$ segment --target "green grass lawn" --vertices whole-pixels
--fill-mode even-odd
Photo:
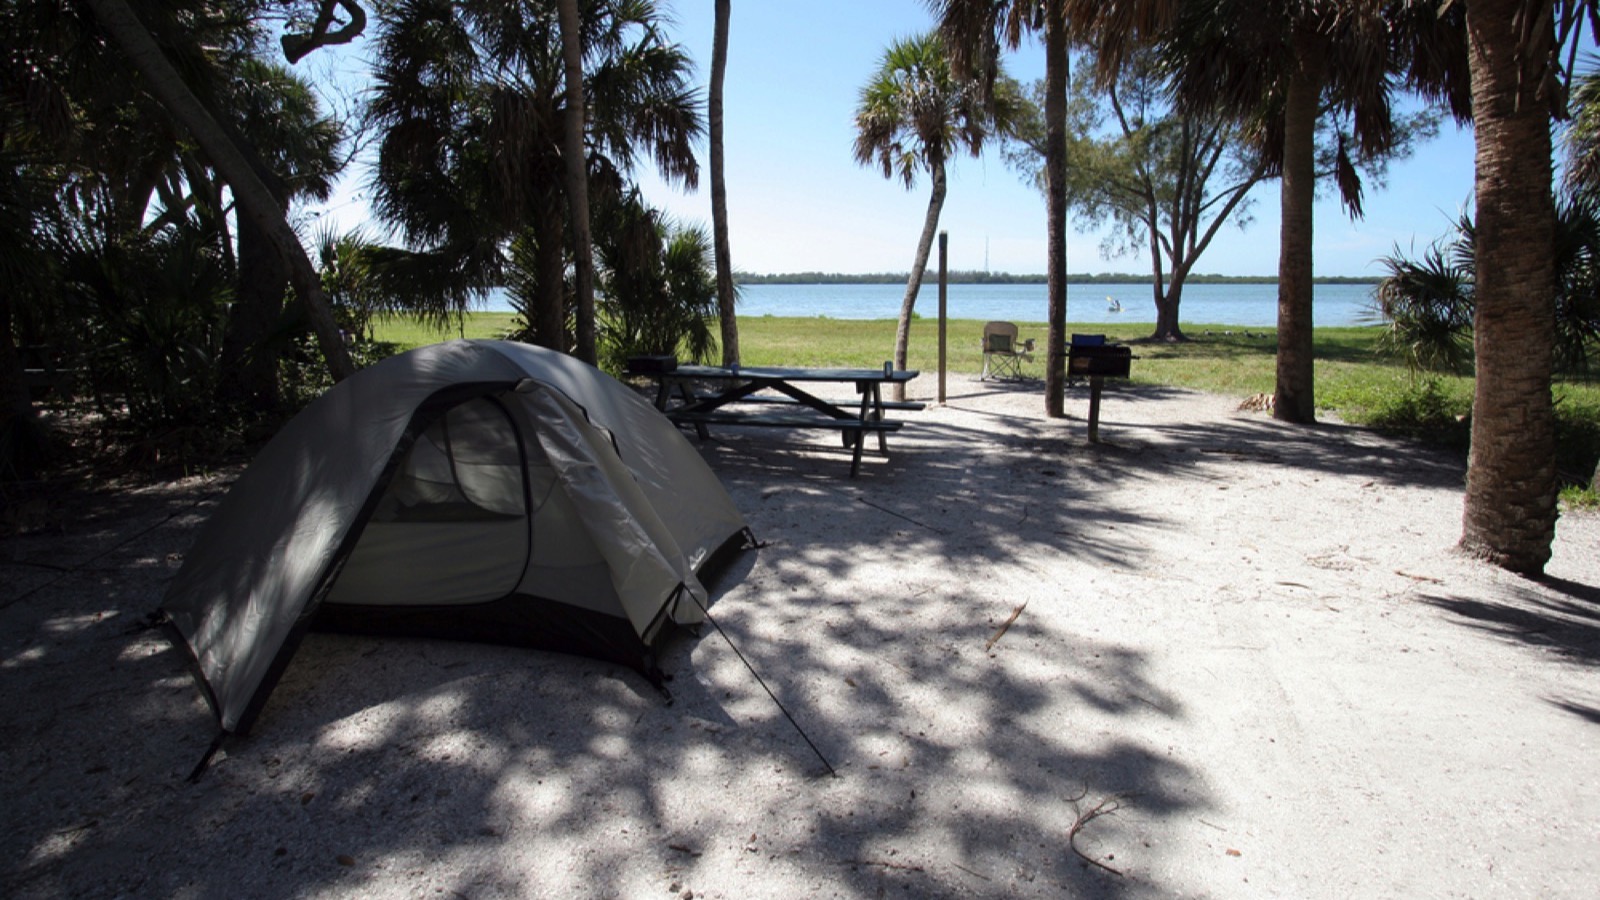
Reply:
[[[1349,422],[1466,450],[1472,391],[1471,377],[1411,374],[1402,363],[1381,358],[1377,352],[1379,327],[1316,328],[1315,343],[1318,406]],[[1132,381],[1197,389],[1243,398],[1273,391],[1275,376],[1275,339],[1271,330],[1199,324],[1184,326],[1191,341],[1183,344],[1136,344]],[[892,356],[896,323],[892,320],[855,320],[758,316],[738,320],[743,362],[750,366],[877,367]],[[1564,484],[1587,484],[1600,454],[1600,382],[1559,382],[1555,389],[1558,419],[1558,464]],[[513,313],[469,313],[458,326],[443,331],[396,318],[377,325],[376,338],[406,348],[453,338],[500,337],[512,328]],[[946,324],[948,371],[975,374],[981,371],[981,320],[952,320]],[[938,324],[931,319],[917,319],[912,323],[908,367],[932,374],[938,366]],[[1116,325],[1068,325],[1068,332],[1104,333],[1113,340],[1132,341],[1148,336],[1154,329],[1148,322]],[[1021,339],[1034,338],[1038,352],[1031,370],[1039,374],[1047,330],[1045,323],[1018,323]],[[1563,496],[1570,504],[1597,503],[1595,493],[1571,487]]]

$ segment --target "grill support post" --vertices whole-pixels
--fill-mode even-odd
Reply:
[[[1090,391],[1090,399],[1088,425],[1088,441],[1092,444],[1098,443],[1098,432],[1101,397],[1104,384],[1104,375],[1091,375],[1089,379]]]

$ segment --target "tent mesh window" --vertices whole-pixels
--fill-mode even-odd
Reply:
[[[515,589],[529,559],[529,528],[524,477],[541,498],[549,493],[554,482],[536,442],[519,442],[513,422],[502,407],[490,400],[477,398],[455,406],[416,439],[376,507],[328,597],[329,604],[406,606],[484,602],[505,597]],[[538,455],[541,464],[524,466],[524,447]]]
[[[526,512],[523,488],[524,472],[521,447],[511,432],[513,426],[499,407],[485,400],[473,400],[454,407],[417,439],[374,514],[374,522],[419,522],[480,521],[524,517]],[[555,483],[547,465],[531,466],[528,472],[546,483],[530,485],[536,498],[544,498]]]

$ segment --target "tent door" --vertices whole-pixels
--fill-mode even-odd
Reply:
[[[383,495],[325,602],[355,605],[406,606],[472,604],[500,599],[514,591],[528,562],[531,540],[524,448],[506,408],[491,398],[476,398],[455,406],[418,436]]]

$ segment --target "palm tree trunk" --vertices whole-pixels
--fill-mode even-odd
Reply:
[[[595,330],[594,272],[585,142],[586,112],[583,83],[582,48],[577,0],[562,0],[558,3],[565,69],[566,117],[564,140],[567,189],[575,257],[575,284],[577,304],[576,327],[576,356],[593,365],[597,362]]]
[[[1322,40],[1304,26],[1296,39],[1299,67],[1291,76],[1286,89],[1281,208],[1278,314],[1278,338],[1274,416],[1289,423],[1308,424],[1315,422],[1313,324],[1313,221],[1315,178],[1315,129],[1324,71]]]
[[[711,76],[708,97],[710,187],[717,291],[723,366],[734,366],[740,363],[740,357],[728,223],[723,133],[724,119],[724,86],[728,52],[730,0],[715,0],[715,18]]]
[[[918,296],[947,192],[947,177],[943,158],[929,159],[932,176],[932,192],[914,262],[907,284],[898,320],[893,360],[896,368],[902,370],[907,368],[910,327],[915,302]],[[893,400],[905,400],[905,382],[896,382],[892,389]]]
[[[1512,572],[1539,574],[1550,557],[1556,517],[1555,427],[1551,389],[1555,333],[1554,208],[1551,192],[1549,104],[1535,93],[1543,79],[1529,76],[1546,60],[1552,41],[1547,29],[1522,46],[1515,25],[1518,0],[1473,0],[1467,7],[1476,150],[1476,309],[1474,323],[1476,375],[1461,547]]]
[[[354,366],[336,326],[316,270],[269,190],[224,131],[194,95],[125,0],[87,0],[98,20],[146,80],[146,86],[171,116],[194,138],[229,184],[242,215],[249,217],[266,233],[290,267],[291,280],[306,309],[333,378],[338,381],[354,373]]]
[[[1051,0],[1046,13],[1046,96],[1045,100],[1046,138],[1045,162],[1047,203],[1047,331],[1045,372],[1046,416],[1056,418],[1064,417],[1067,292],[1066,233],[1067,209],[1066,184],[1066,115],[1067,77],[1069,64],[1066,25],[1061,0]]]
[[[537,345],[565,353],[569,348],[566,323],[565,246],[564,218],[560,215],[559,200],[546,195],[545,209],[530,224],[536,239],[535,252],[538,296],[534,299],[530,322]]]
[[[257,411],[276,410],[280,400],[278,370],[279,354],[268,344],[283,312],[283,300],[288,277],[283,261],[268,239],[250,218],[240,219],[238,231],[238,286],[229,315],[222,347],[217,393],[218,400],[244,404]]]

